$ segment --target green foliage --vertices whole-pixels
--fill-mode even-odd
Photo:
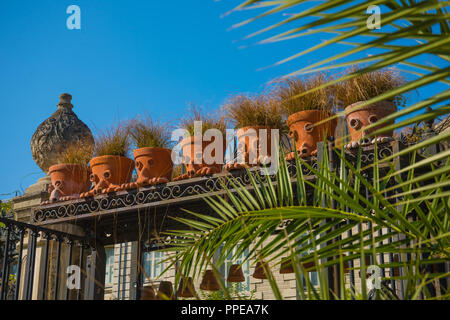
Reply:
[[[411,159],[411,166],[396,171],[393,162],[387,162],[389,170],[380,169],[378,159],[369,167],[361,168],[361,159],[351,164],[345,157],[344,149],[334,151],[340,160],[340,171],[331,170],[326,147],[323,151],[324,156],[319,169],[296,157],[297,173],[295,180],[291,179],[284,156],[280,157],[281,164],[274,183],[268,176],[261,176],[259,171],[248,171],[253,191],[249,190],[233,177],[227,177],[229,188],[224,185],[229,202],[217,195],[204,199],[216,215],[212,216],[187,211],[193,218],[173,218],[189,227],[185,230],[176,230],[167,234],[179,237],[174,247],[165,250],[175,253],[179,264],[180,274],[197,276],[215,257],[214,265],[220,266],[227,257],[225,253],[236,247],[234,259],[249,248],[249,262],[266,260],[268,281],[276,298],[283,299],[277,283],[272,275],[282,262],[292,262],[299,287],[304,287],[300,279],[305,278],[307,290],[300,293],[302,299],[347,299],[349,289],[342,285],[341,293],[330,291],[325,268],[340,265],[343,280],[343,266],[351,260],[360,259],[362,266],[352,269],[366,275],[365,256],[371,256],[374,264],[387,269],[403,266],[405,273],[398,277],[385,277],[385,279],[401,279],[406,281],[405,299],[415,299],[420,295],[424,298],[433,298],[425,285],[447,275],[421,272],[425,266],[448,261],[450,239],[448,215],[449,193],[440,188],[419,184],[415,172],[415,160]],[[391,253],[410,254],[410,260],[399,263],[394,261],[381,263],[377,257]],[[441,184],[448,184],[450,160],[446,165],[435,170]],[[306,274],[316,270],[319,281],[319,288],[314,288]],[[316,178],[314,182],[303,178],[302,168],[308,168]],[[291,221],[282,233],[274,234],[280,223],[287,220]],[[348,236],[348,231],[359,225],[369,227],[360,228],[360,232]],[[366,285],[363,280],[361,291],[361,299],[367,299]],[[380,299],[393,298],[383,291],[377,294]],[[373,172],[373,179],[369,180],[363,176],[364,172]],[[386,196],[391,190],[403,190],[394,196]],[[307,189],[312,189],[314,197],[308,196]],[[223,245],[223,250],[217,253],[218,248]],[[390,186],[391,179],[395,186]],[[392,242],[384,243],[389,238]]]
[[[114,156],[121,156],[125,157],[129,154],[131,146],[129,136],[129,131],[126,125],[119,123],[106,129],[96,137],[95,141],[95,145],[94,154],[96,157],[109,155]]]
[[[171,133],[170,126],[166,123],[159,122],[152,120],[151,116],[146,116],[145,119],[139,118],[131,120],[128,124],[129,133],[132,140],[136,148],[152,147],[169,148],[171,147]]]
[[[313,76],[308,75],[304,78],[296,77],[290,77],[280,81],[276,91],[284,112],[288,116],[300,111],[309,110],[321,110],[331,114],[335,105],[334,100],[334,93],[331,87],[322,88],[322,89],[310,92],[309,91],[313,89],[326,84],[329,78],[325,73],[319,73]]]
[[[189,111],[189,115],[180,120],[181,129],[182,128],[187,130],[191,136],[195,136],[194,125],[196,121],[200,121],[202,124],[202,134],[204,134],[207,130],[212,129],[218,129],[225,137],[227,122],[223,116],[218,113],[210,113],[203,111],[200,107],[192,106]]]
[[[369,100],[398,87],[404,83],[404,80],[396,69],[388,68],[390,69],[379,70],[372,72],[362,74],[356,77],[341,82],[332,87],[335,89],[333,90],[337,100],[341,107],[345,108],[345,107],[357,102]],[[345,73],[348,74],[359,72],[360,67],[352,67]],[[402,101],[402,96],[394,97],[395,101]]]
[[[248,290],[248,288],[242,288],[242,284],[236,283],[231,283],[227,288],[228,294],[231,298],[231,300],[255,300],[255,296],[256,292],[255,290]],[[200,290],[200,298],[203,300],[227,300],[227,297],[223,290],[213,291],[206,291]]]
[[[92,159],[94,146],[89,143],[85,143],[87,142],[81,140],[69,145],[58,157],[58,164],[73,164],[88,165],[90,160]]]
[[[244,95],[230,97],[224,106],[226,112],[226,116],[235,124],[236,128],[241,128],[249,126],[264,126],[285,131],[286,126],[279,100],[265,95],[261,95],[253,97],[249,97]]]

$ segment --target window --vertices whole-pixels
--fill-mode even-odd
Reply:
[[[308,272],[308,274],[309,280],[312,286],[317,287],[318,285],[318,279],[317,272]],[[306,252],[303,252],[300,256],[300,260],[302,260],[302,257],[308,254],[314,253],[312,249],[310,249]],[[307,285],[306,281],[302,276],[302,281],[304,286],[304,290],[307,290]],[[306,244],[306,245],[311,243],[311,240],[308,240]]]
[[[233,284],[226,281],[229,271],[231,264],[240,264],[245,278],[245,282],[238,283],[238,291],[243,292],[250,291],[250,269],[248,260],[244,264],[243,261],[249,256],[249,251],[247,248],[240,256],[233,258],[236,253],[236,249],[233,249],[230,253],[229,251],[223,265],[220,268],[221,273],[224,275],[225,283],[227,287],[231,286]],[[222,246],[219,250],[219,253],[222,249]]]
[[[144,275],[146,278],[155,279],[159,277],[163,271],[164,269],[164,263],[162,262],[164,259],[164,252],[153,251],[151,252],[144,252],[144,258],[143,256],[144,262],[144,270],[145,274]]]
[[[110,248],[105,248],[106,260],[106,264],[105,281],[105,285],[112,285],[113,281],[114,265],[114,247],[108,247]]]

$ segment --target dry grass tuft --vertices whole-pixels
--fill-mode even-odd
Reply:
[[[130,151],[131,146],[129,136],[129,131],[126,125],[120,123],[116,125],[106,129],[96,137],[95,147],[94,151],[94,155],[98,157],[107,155],[127,157]]]
[[[134,145],[138,148],[150,147],[171,148],[171,133],[170,126],[166,123],[159,122],[157,121],[153,121],[149,115],[144,118],[138,118],[131,120],[128,124],[128,128],[131,139]]]
[[[217,129],[222,132],[225,138],[227,122],[223,116],[218,113],[208,113],[204,111],[200,108],[195,106],[191,106],[189,116],[185,117],[184,119],[180,120],[180,126],[188,131],[191,136],[194,136],[194,121],[202,121],[202,135],[209,129]]]
[[[249,126],[265,126],[277,129],[283,130],[285,126],[285,122],[283,118],[283,114],[280,103],[277,99],[265,95],[261,95],[254,97],[250,97],[243,95],[231,96],[224,106],[226,117],[232,121],[235,124],[236,128],[241,128]]]
[[[334,88],[336,98],[340,106],[344,108],[354,103],[361,101],[366,101],[393,89],[401,85],[405,82],[403,78],[394,68],[385,69],[360,75],[348,80],[343,81],[335,85]],[[347,70],[347,74],[353,73],[359,71],[360,67],[353,67]],[[401,97],[395,97],[392,101],[402,101]]]
[[[312,76],[308,76],[304,78],[289,78],[279,81],[278,87],[276,89],[275,93],[280,101],[283,110],[287,116],[291,115],[297,112],[307,110],[323,110],[331,113],[334,107],[333,91],[331,87],[323,88],[307,94],[303,94],[310,90],[318,87],[328,82],[330,78],[324,73],[319,73]]]
[[[87,166],[92,158],[94,150],[94,146],[93,145],[82,140],[78,140],[78,141],[69,145],[58,157],[58,163],[63,164],[78,164]]]

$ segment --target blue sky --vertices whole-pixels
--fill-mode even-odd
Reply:
[[[240,1],[188,0],[160,1],[126,0],[57,0],[22,1],[2,0],[0,4],[0,108],[2,116],[0,131],[2,154],[0,158],[0,199],[10,198],[9,192],[21,191],[44,175],[31,158],[29,142],[38,125],[55,111],[60,93],[67,92],[73,95],[74,112],[95,132],[120,119],[127,119],[146,112],[157,119],[176,120],[186,112],[189,102],[209,108],[218,108],[229,94],[260,91],[266,82],[278,76],[286,74],[326,56],[329,52],[316,53],[286,64],[261,71],[257,70],[308,47],[320,40],[316,37],[261,46],[251,46],[245,49],[238,49],[242,42],[235,41],[265,25],[279,20],[280,16],[267,19],[236,30],[226,31],[230,26],[255,13],[242,11],[223,18],[219,17]],[[82,30],[68,30],[66,26],[66,9],[71,3],[81,7]],[[433,92],[432,88],[422,94]]]

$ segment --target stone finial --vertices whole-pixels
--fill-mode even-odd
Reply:
[[[59,107],[57,108],[68,108],[72,109],[73,107],[73,105],[71,103],[72,97],[71,95],[67,93],[64,93],[60,95],[60,100],[57,106]]]
[[[60,94],[60,101],[57,106],[59,107],[54,114],[42,123],[38,127],[31,140],[31,149],[33,158],[37,164],[44,172],[48,173],[49,167],[58,163],[58,157],[72,144],[81,141],[87,145],[94,145],[94,139],[90,130],[77,116],[72,110],[73,106],[71,103],[72,96],[68,93]]]

